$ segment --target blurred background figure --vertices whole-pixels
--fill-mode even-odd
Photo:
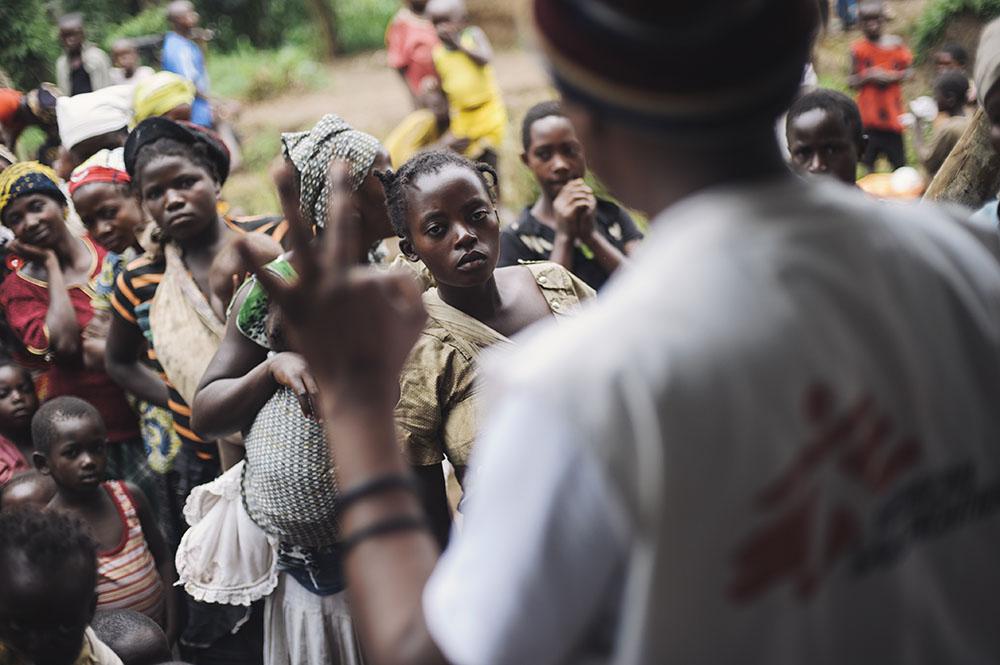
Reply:
[[[60,18],[58,23],[59,37],[63,50],[56,63],[57,83],[63,93],[71,96],[94,91],[112,85],[111,62],[107,54],[97,46],[85,40],[85,36],[83,15],[79,13],[70,13]]]

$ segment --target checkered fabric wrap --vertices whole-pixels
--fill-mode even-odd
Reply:
[[[260,411],[244,441],[246,454],[242,483],[244,505],[249,515],[263,530],[288,543],[312,547],[323,547],[337,543],[336,487],[328,450],[321,424],[303,416],[294,392],[281,387]]]
[[[327,114],[309,131],[282,134],[283,154],[292,162],[300,177],[300,205],[303,215],[318,227],[325,226],[330,193],[328,170],[331,159],[347,160],[350,164],[350,176],[353,190],[357,190],[367,176],[376,157],[382,147],[378,140],[368,134],[354,129],[337,115]]]

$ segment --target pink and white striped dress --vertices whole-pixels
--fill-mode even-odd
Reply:
[[[121,541],[114,549],[98,553],[97,609],[129,609],[143,613],[163,626],[165,622],[165,602],[164,587],[155,562],[143,533],[135,502],[122,481],[108,481],[102,485],[114,502],[124,527]]]

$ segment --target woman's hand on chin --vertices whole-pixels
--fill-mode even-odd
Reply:
[[[56,254],[52,249],[26,243],[19,241],[16,239],[8,243],[7,247],[8,251],[29,261],[40,264],[46,264],[55,263],[58,265]]]

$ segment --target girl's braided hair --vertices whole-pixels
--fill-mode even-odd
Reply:
[[[451,151],[436,150],[420,153],[410,159],[397,171],[376,172],[384,187],[388,212],[393,229],[400,238],[406,238],[410,235],[406,224],[407,212],[407,197],[406,188],[422,175],[439,172],[447,167],[452,166],[469,169],[478,177],[493,204],[497,203],[496,187],[498,176],[494,168],[486,163],[475,163],[464,157]]]

